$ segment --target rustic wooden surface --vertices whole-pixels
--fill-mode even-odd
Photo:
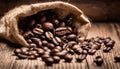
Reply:
[[[118,54],[120,54],[120,44],[119,46],[120,42],[120,24],[118,23],[94,23],[92,26],[92,27],[88,35],[88,38],[97,36],[101,36],[105,37],[109,36],[116,41],[116,43],[113,49],[114,50],[112,50],[108,53],[103,53],[103,51],[101,50],[97,51],[95,55],[92,56],[88,55],[86,59],[87,60],[85,60],[81,63],[75,62],[75,60],[74,60],[70,63],[66,63],[62,62],[58,64],[52,64],[54,65],[50,67],[46,66],[44,62],[42,62],[40,58],[36,60],[16,60],[16,56],[13,56],[13,50],[16,48],[13,46],[18,46],[5,41],[0,41],[0,69],[120,69],[120,63],[115,63],[114,60],[114,56]],[[98,67],[99,66],[95,66],[97,65],[93,63],[93,59],[94,59],[96,55],[100,55],[104,58],[104,62],[102,66]],[[103,48],[104,47],[100,48],[103,49]]]

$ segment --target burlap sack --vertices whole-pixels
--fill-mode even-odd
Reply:
[[[24,36],[22,36],[19,34],[18,23],[19,18],[21,18],[29,16],[35,14],[40,11],[51,9],[55,10],[57,14],[58,14],[60,19],[62,19],[66,17],[67,15],[72,14],[74,19],[74,25],[76,26],[79,39],[80,40],[85,38],[91,26],[90,22],[84,15],[82,11],[78,8],[68,3],[59,1],[55,1],[57,2],[52,2],[40,3],[27,5],[23,5],[15,8],[11,10],[3,16],[1,20],[0,21],[0,38],[3,38],[9,40],[9,41],[14,43],[21,44],[23,46],[28,46],[28,44],[23,37]]]

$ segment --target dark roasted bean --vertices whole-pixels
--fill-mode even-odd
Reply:
[[[44,33],[44,31],[42,29],[38,28],[34,28],[33,31],[33,33],[40,35]]]
[[[60,57],[58,56],[53,56],[54,62],[55,63],[59,63],[60,61]]]
[[[49,31],[44,33],[46,34],[45,35],[47,39],[52,40],[53,38],[53,34]]]
[[[48,22],[44,22],[42,25],[43,29],[46,30],[53,30],[54,27],[52,23]]]

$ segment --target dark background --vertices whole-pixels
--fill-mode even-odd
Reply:
[[[81,9],[93,22],[97,21],[101,22],[105,21],[103,22],[119,22],[120,20],[120,3],[119,5],[120,1],[118,0],[60,0],[58,1],[63,1],[71,3],[75,5]],[[15,7],[20,5],[27,4],[42,2],[55,1],[57,0],[0,0],[0,16],[2,17],[6,12]]]

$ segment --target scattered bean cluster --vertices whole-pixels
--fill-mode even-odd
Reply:
[[[25,18],[21,19],[20,20],[18,25],[19,29],[19,33],[23,36],[29,45],[29,47],[25,47],[19,48],[14,50],[15,55],[20,59],[37,59],[38,57],[42,59],[46,64],[47,65],[51,65],[54,63],[58,63],[62,60],[64,60],[66,62],[71,62],[73,59],[73,55],[77,55],[75,58],[77,62],[81,62],[85,59],[88,54],[90,55],[94,55],[98,49],[99,50],[102,47],[100,46],[104,46],[103,52],[109,52],[113,47],[115,43],[116,42],[109,37],[104,38],[102,37],[96,37],[88,39],[86,39],[82,42],[78,42],[77,31],[76,33],[76,28],[73,24],[73,18],[70,16],[67,17],[61,20],[60,20],[55,12],[51,10],[46,10],[48,11],[43,11],[38,13],[34,15],[29,16]],[[101,65],[103,62],[103,58],[102,60],[101,56],[97,56],[94,62],[99,65]],[[115,58],[116,60],[119,58]]]

